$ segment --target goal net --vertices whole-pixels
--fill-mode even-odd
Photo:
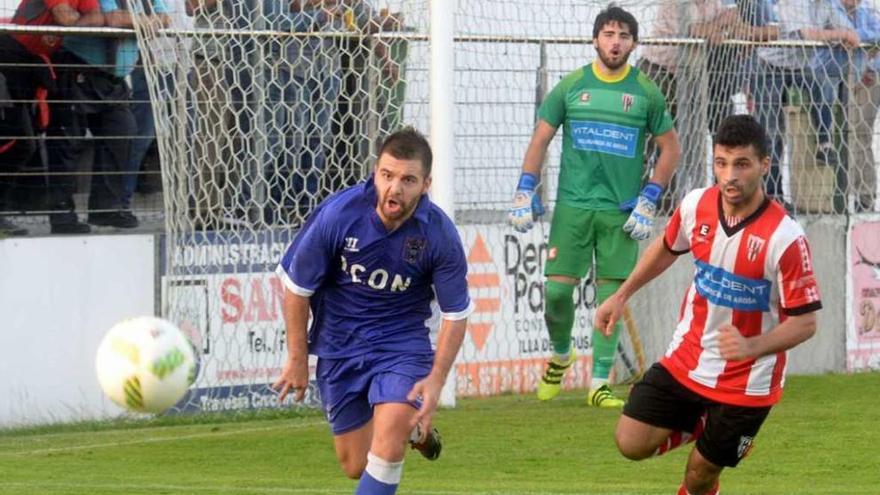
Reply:
[[[273,406],[275,399],[268,386],[280,371],[286,353],[280,301],[284,290],[273,272],[282,252],[310,211],[329,194],[363,179],[370,171],[378,141],[404,123],[429,133],[429,0],[295,0],[288,2],[244,0],[203,0],[192,13],[193,29],[161,29],[139,17],[136,29],[155,113],[164,187],[167,234],[162,248],[162,312],[187,330],[201,357],[199,376],[181,409],[210,411]],[[550,215],[528,234],[516,234],[504,222],[540,102],[562,76],[596,57],[590,41],[593,20],[607,2],[556,0],[537,2],[476,0],[455,2],[455,102],[455,161],[435,166],[455,168],[455,211],[468,258],[471,296],[477,304],[456,369],[455,393],[461,396],[533,391],[550,350],[544,323],[543,270]],[[776,12],[762,12],[760,0],[697,2],[678,0],[617,1],[638,17],[642,43],[629,60],[656,80],[672,109],[684,154],[662,209],[665,215],[688,189],[711,183],[710,138],[719,118],[731,113],[763,111],[772,99],[788,130],[780,131],[785,146],[774,157],[779,182],[778,197],[802,211],[829,212],[852,206],[853,187],[864,178],[845,174],[844,164],[865,150],[849,123],[856,109],[846,99],[830,99],[830,138],[839,166],[816,161],[816,124],[809,113],[816,96],[804,85],[762,94],[766,101],[756,101],[757,46],[744,42],[714,43],[743,33],[744,26],[773,28]],[[682,266],[675,275],[652,287],[632,307],[632,328],[642,331],[640,341],[623,336],[615,379],[631,378],[661,353],[673,329],[679,300],[687,282],[688,268]],[[573,341],[581,356],[565,387],[586,387],[591,369],[590,337],[595,291],[589,274],[575,292],[577,310]],[[551,214],[556,196],[561,137],[556,136],[546,159],[540,190]],[[833,59],[822,72],[838,84],[838,96],[853,87],[852,59]],[[657,157],[650,143],[644,154],[648,172]],[[799,53],[815,53],[809,42],[793,42]]]

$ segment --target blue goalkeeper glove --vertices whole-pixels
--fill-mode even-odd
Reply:
[[[522,173],[514,198],[514,204],[508,211],[508,222],[517,232],[524,233],[531,229],[535,220],[545,213],[539,197],[535,191],[538,183],[538,179],[535,175],[528,173]]]
[[[660,198],[663,192],[663,187],[656,183],[648,182],[644,187],[637,198],[628,201],[620,205],[622,211],[631,211],[629,218],[623,227],[623,231],[629,234],[631,238],[640,241],[649,238],[653,230],[654,218]]]

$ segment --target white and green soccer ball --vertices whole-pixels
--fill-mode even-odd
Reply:
[[[104,337],[97,350],[96,363],[97,376],[102,389],[109,399],[124,408],[137,412],[159,413],[164,411],[179,401],[193,381],[196,367],[191,344],[177,326],[167,320],[150,316],[144,316],[124,320],[113,326]]]

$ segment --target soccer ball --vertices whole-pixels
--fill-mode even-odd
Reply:
[[[143,316],[120,321],[108,331],[97,350],[96,363],[97,376],[103,392],[115,403],[131,411],[157,413],[164,411],[179,401],[194,380],[196,367],[192,346],[177,326],[166,320],[150,316]]]

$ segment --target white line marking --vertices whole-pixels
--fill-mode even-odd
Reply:
[[[135,490],[165,491],[173,493],[198,492],[223,493],[268,493],[289,494],[310,493],[335,494],[351,494],[351,488],[330,488],[264,487],[223,486],[219,485],[207,486],[202,484],[196,485],[146,484],[111,484],[31,482],[4,482],[4,486],[34,489],[73,488],[87,488],[93,490],[115,491],[129,493]],[[456,490],[420,490],[406,489],[405,493],[421,495],[571,495],[571,492],[528,491],[474,491],[470,489]],[[607,495],[647,495],[664,493],[657,491],[650,492],[614,492]]]
[[[245,433],[250,433],[283,429],[294,429],[310,427],[326,424],[325,420],[320,422],[300,423],[292,425],[288,424],[223,431],[210,431],[185,435],[161,437],[153,437],[127,441],[109,442],[93,444],[71,446],[18,451],[14,452],[0,452],[0,456],[20,456],[37,455],[60,452],[76,451],[100,448],[107,448],[131,445],[178,441],[199,438],[218,437],[234,435]]]

